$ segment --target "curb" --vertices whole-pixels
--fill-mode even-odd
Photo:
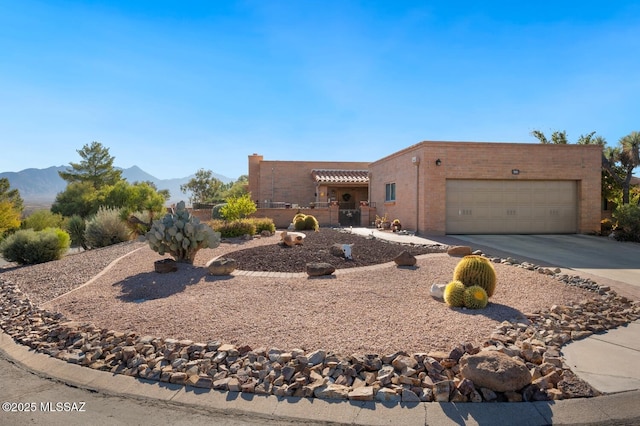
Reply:
[[[279,420],[288,422],[360,425],[488,425],[506,425],[593,424],[612,422],[616,424],[640,424],[640,390],[601,396],[595,398],[523,403],[396,403],[341,401],[302,398],[267,396],[210,390],[146,380],[94,370],[65,362],[31,350],[25,346],[16,343],[4,331],[0,335],[0,352],[15,363],[41,377],[50,378],[78,388],[109,395],[143,400],[150,399],[196,407],[213,412],[242,415],[262,419],[267,423]]]

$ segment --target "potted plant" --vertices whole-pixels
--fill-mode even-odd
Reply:
[[[394,233],[395,232],[399,231],[403,228],[399,219],[394,219],[394,220],[391,225],[391,227]]]
[[[387,230],[391,228],[391,223],[388,217],[388,215],[386,212],[383,217],[381,219],[381,225],[382,229]]]

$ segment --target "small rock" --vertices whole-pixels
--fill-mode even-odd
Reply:
[[[168,259],[162,259],[154,262],[154,268],[157,273],[167,273],[174,272],[178,270],[177,262],[173,259],[166,258]]]
[[[472,251],[471,247],[467,246],[452,246],[447,250],[447,254],[451,256],[464,256],[471,255]]]
[[[365,401],[370,401],[374,400],[374,388],[370,386],[362,386],[355,389],[348,393],[348,397],[350,400]]]
[[[432,297],[439,300],[443,300],[444,290],[446,286],[446,284],[441,284],[433,283],[430,289],[430,293]]]

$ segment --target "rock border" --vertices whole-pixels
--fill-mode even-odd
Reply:
[[[485,256],[494,261],[550,275],[566,285],[578,286],[594,293],[594,298],[569,306],[553,306],[548,310],[525,314],[527,321],[501,323],[479,348],[464,342],[449,351],[408,354],[403,351],[385,355],[371,354],[356,354],[346,357],[339,357],[323,349],[307,352],[300,349],[291,349],[238,347],[220,342],[203,343],[150,336],[140,336],[133,332],[98,329],[93,324],[70,321],[61,314],[47,311],[36,306],[12,283],[0,281],[3,306],[0,316],[0,327],[18,343],[67,362],[113,373],[201,388],[266,395],[323,398],[333,400],[372,400],[392,402],[456,402],[535,401],[597,396],[598,392],[576,376],[564,362],[559,349],[565,344],[640,319],[640,303],[618,295],[607,286],[601,286],[592,280],[561,273],[560,268],[552,269],[513,259]],[[460,360],[483,351],[498,351],[526,365],[531,375],[531,383],[517,391],[498,392],[492,389],[476,386],[461,374]],[[486,256],[479,250],[473,253]]]

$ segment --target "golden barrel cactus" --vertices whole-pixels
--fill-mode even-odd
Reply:
[[[475,255],[469,255],[462,258],[455,268],[453,276],[453,280],[461,281],[466,287],[475,286],[479,286],[484,289],[488,297],[491,297],[495,291],[497,279],[495,269],[489,260],[481,256]]]

